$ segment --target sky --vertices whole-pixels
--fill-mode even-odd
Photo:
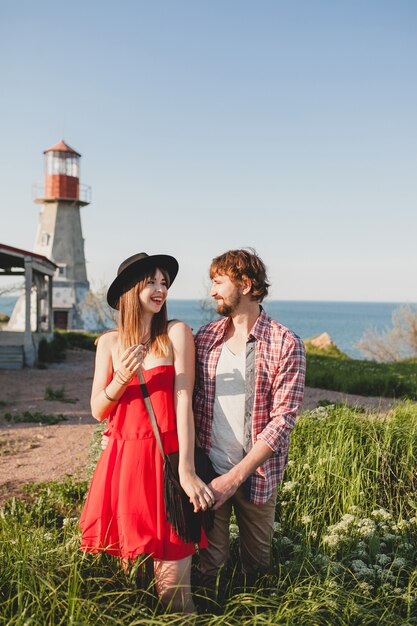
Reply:
[[[81,210],[88,278],[94,290],[112,282],[121,261],[136,252],[173,254],[180,262],[180,273],[170,292],[172,298],[201,298],[207,294],[210,259],[230,248],[254,247],[266,264],[272,287],[270,297],[277,300],[313,300],[417,302],[417,2],[413,0],[99,0],[62,2],[43,0],[0,1],[0,243],[33,250],[40,207],[32,202],[32,185],[43,181],[43,150],[63,139],[81,154],[81,183],[92,186],[92,203]]]

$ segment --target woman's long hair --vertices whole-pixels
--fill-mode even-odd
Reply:
[[[148,280],[155,277],[157,268],[155,268],[153,272],[144,277],[126,292],[121,295],[119,301],[118,332],[118,339],[121,352],[125,350],[130,346],[143,342],[146,337],[144,337],[143,318],[143,314],[139,294],[147,284]],[[151,323],[151,333],[149,350],[154,352],[155,356],[167,356],[170,349],[170,344],[167,332],[168,328],[167,311],[166,303],[165,301],[159,313],[153,315]],[[168,274],[164,269],[160,269],[167,283],[168,288],[170,283]]]

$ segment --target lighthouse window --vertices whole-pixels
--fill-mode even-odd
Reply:
[[[75,177],[79,177],[79,166],[78,161],[79,157],[77,155],[56,151],[46,153],[46,175],[63,175]]]
[[[60,277],[66,277],[67,271],[67,266],[65,265],[59,265],[57,270],[56,271],[57,275]]]
[[[43,232],[42,235],[41,241],[41,245],[46,246],[48,246],[50,241],[51,236],[50,235],[49,233]]]

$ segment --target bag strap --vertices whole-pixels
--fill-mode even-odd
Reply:
[[[142,368],[140,367],[137,374],[138,376],[140,386],[145,404],[151,424],[156,440],[159,449],[163,459],[165,458],[165,454],[163,448],[161,439],[155,415],[149,395],[147,387],[143,374]]]

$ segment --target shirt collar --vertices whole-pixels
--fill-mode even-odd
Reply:
[[[265,311],[261,305],[260,308],[260,313],[253,326],[248,336],[248,342],[252,339],[258,340],[262,339],[267,329],[268,325],[268,317]],[[213,347],[223,342],[226,332],[231,321],[231,317],[226,317],[220,321],[219,326],[214,339],[211,345]]]
[[[265,311],[261,305],[260,307],[260,314],[256,320],[256,321],[248,335],[248,341],[252,338],[256,340],[262,339],[265,333],[268,326],[268,317]]]

